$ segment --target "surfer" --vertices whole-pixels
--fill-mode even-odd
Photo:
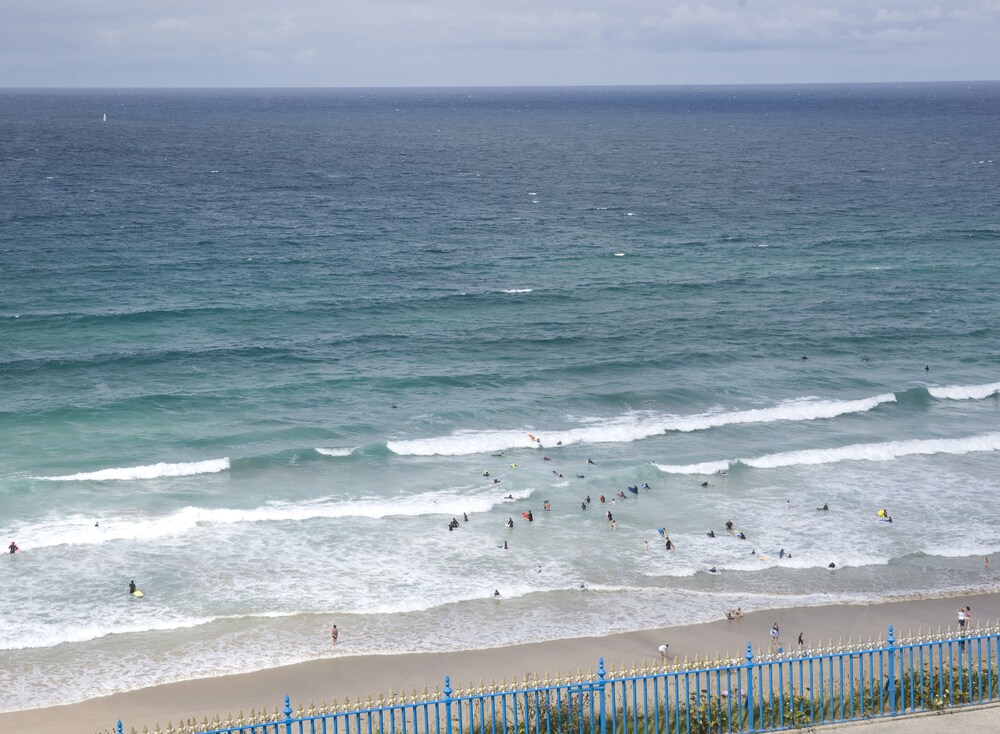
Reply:
[[[526,515],[526,519],[530,522],[533,522],[533,514],[531,510],[529,510]]]
[[[731,520],[727,520],[725,524],[726,529],[731,532],[732,532],[733,528],[733,523]]]
[[[136,592],[137,588],[135,583],[132,579],[129,584],[129,594],[133,594]]]
[[[740,531],[737,537],[742,540],[746,540],[747,539],[745,535],[742,531]]]
[[[676,549],[675,545],[672,542],[668,535],[665,538],[665,549],[672,551]]]
[[[591,503],[591,499],[589,495],[587,495],[585,499],[586,504],[589,506]]]
[[[786,553],[784,549],[782,548],[779,553],[779,558],[783,559],[785,557]]]
[[[587,503],[582,501],[581,504],[581,508],[582,510],[586,510],[587,508]]]
[[[700,486],[704,488],[709,488],[707,487],[713,486],[707,481],[703,481]]]
[[[495,590],[494,593],[494,598],[499,598],[501,595],[499,591],[500,590]]]
[[[463,517],[465,522],[468,522],[469,520],[467,515],[468,514],[463,512]]]
[[[651,489],[651,487],[648,483],[644,483],[641,485],[641,489],[647,490]]]
[[[585,477],[585,475],[581,474],[577,474],[576,477],[580,479],[584,479]]]
[[[509,494],[503,498],[506,500],[513,500],[515,499],[512,494]]]
[[[485,468],[482,472],[482,476],[487,477],[491,476],[490,475],[490,472],[486,469]]]
[[[493,457],[504,457],[504,452],[500,452],[498,453],[492,454]]]
[[[495,485],[500,483],[501,480],[498,478],[494,478],[493,480],[493,484]]]
[[[509,517],[507,522],[506,525],[507,528],[513,528],[514,526],[514,522],[512,518],[513,517]]]
[[[592,461],[592,459],[588,458],[586,461],[587,464],[593,465],[595,462]]]
[[[822,507],[816,508],[818,512],[819,511],[828,511],[829,509],[828,505],[829,504],[825,503]]]
[[[714,531],[715,530],[711,530],[707,533],[707,537],[711,538],[715,538],[716,537]]]
[[[12,540],[8,547],[9,551],[10,554],[14,554],[18,552],[19,551],[19,547],[17,546],[16,542]]]
[[[599,496],[599,502],[601,503],[605,503],[605,497],[603,494]]]

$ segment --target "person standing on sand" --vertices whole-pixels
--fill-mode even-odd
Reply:
[[[774,623],[770,631],[771,642],[771,646],[774,647],[778,646],[779,642],[780,633],[778,624]]]
[[[338,628],[336,624],[332,625],[331,635],[332,645],[336,646],[337,644],[339,632]]]

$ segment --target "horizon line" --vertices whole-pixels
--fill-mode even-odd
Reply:
[[[244,90],[248,91],[305,90],[319,91],[342,90],[443,90],[486,89],[490,90],[511,89],[612,89],[665,88],[730,87],[787,87],[921,85],[983,84],[998,83],[1000,79],[955,79],[951,80],[813,81],[805,82],[705,82],[671,83],[601,84],[492,84],[390,85],[335,85],[327,86],[305,85],[257,86],[246,85],[228,86],[163,85],[147,86],[78,86],[48,85],[0,86],[0,92],[13,91],[220,91]]]

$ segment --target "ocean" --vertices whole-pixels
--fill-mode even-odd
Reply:
[[[982,560],[1000,549],[995,514],[1000,478],[1000,290],[1000,165],[1000,83],[814,86],[351,90],[6,90],[0,97],[0,536],[22,549],[0,562],[0,668],[7,670],[0,711],[47,706],[170,681],[252,670],[332,655],[329,626],[340,627],[337,655],[456,650],[708,621],[735,605],[747,610],[997,591],[1000,579]],[[133,578],[145,597],[127,595]]]

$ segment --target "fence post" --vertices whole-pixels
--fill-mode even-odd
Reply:
[[[746,696],[747,718],[748,731],[754,731],[753,700],[753,662],[752,643],[748,641],[746,654],[747,664],[747,687]]]
[[[123,726],[121,721],[120,718],[117,722],[116,730],[116,734],[122,734],[123,730]]]
[[[292,709],[290,703],[290,698],[287,694],[285,697],[285,704],[284,709],[286,734],[292,734],[292,719],[291,721]]]
[[[606,734],[606,714],[605,691],[605,670],[603,657],[599,658],[598,677],[598,685],[600,698],[599,709],[599,730],[600,734]]]
[[[895,652],[895,642],[893,625],[889,624],[887,643],[889,651],[888,674],[889,698],[890,712],[892,716],[897,715],[895,703],[895,672],[894,668]]]
[[[443,693],[445,702],[446,722],[446,734],[452,734],[452,690],[450,684],[450,676],[445,675],[445,685]]]

